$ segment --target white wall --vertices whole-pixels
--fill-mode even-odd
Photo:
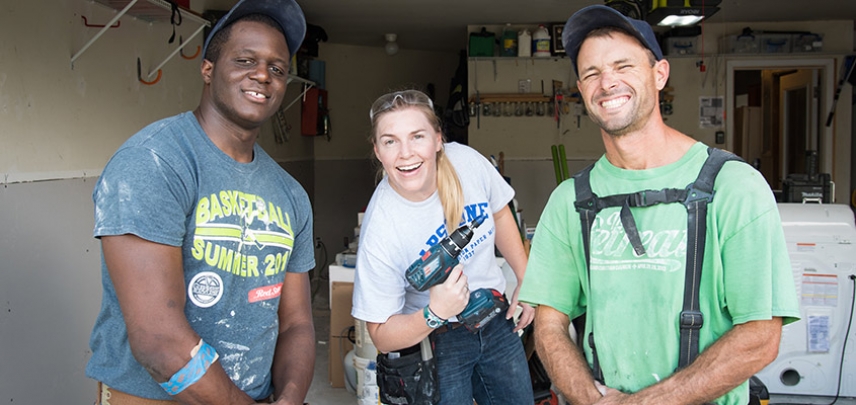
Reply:
[[[425,89],[429,83],[435,84],[437,101],[444,105],[448,101],[449,85],[458,63],[458,54],[407,50],[402,48],[395,56],[387,56],[382,47],[368,47],[327,43],[322,43],[318,58],[326,61],[326,79],[332,127],[332,134],[329,141],[323,137],[316,137],[314,141],[316,179],[315,184],[316,237],[321,237],[332,255],[347,248],[343,238],[353,239],[358,213],[367,205],[374,187],[375,174],[373,153],[368,138],[370,130],[369,109],[374,100],[384,93],[405,88]]]
[[[5,1],[0,4],[0,139],[0,181],[8,182],[96,176],[118,146],[143,126],[157,119],[195,108],[201,95],[200,57],[188,61],[177,54],[163,67],[161,80],[150,87],[137,81],[137,58],[140,58],[144,76],[170,54],[178,44],[166,43],[172,32],[169,22],[149,23],[125,15],[119,27],[108,30],[77,59],[72,69],[70,59],[101,29],[84,27],[82,16],[91,24],[105,24],[115,15],[114,11],[98,3],[81,0],[31,0],[27,1]],[[280,161],[311,156],[311,150],[302,146],[299,138],[287,147],[273,147],[271,132],[268,127],[260,142]],[[175,34],[188,38],[200,26],[186,18]],[[202,33],[187,44],[186,54],[192,55],[202,43]],[[289,110],[291,121],[299,123],[299,105]],[[293,98],[299,87],[292,85],[288,95]]]

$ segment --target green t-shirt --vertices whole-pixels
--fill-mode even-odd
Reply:
[[[594,222],[591,235],[591,284],[588,280],[579,215],[574,208],[575,191],[573,178],[560,184],[552,194],[538,223],[519,300],[533,304],[550,306],[574,318],[586,312],[588,320],[584,337],[593,332],[606,385],[627,392],[636,392],[671,375],[679,363],[679,314],[682,310],[686,259],[687,211],[680,203],[631,208],[646,254],[636,257],[619,220],[619,207],[603,209]],[[799,310],[792,273],[778,211],[772,192],[761,174],[742,162],[727,162],[716,178],[713,201],[708,210],[706,243],[700,290],[700,308],[704,315],[704,324],[700,332],[700,351],[704,350],[736,324],[779,317],[788,323],[798,320]],[[649,170],[624,170],[611,165],[604,156],[596,162],[590,176],[592,191],[599,196],[629,193],[648,189],[683,188],[695,180],[708,154],[705,144],[697,143],[678,162]],[[720,404],[748,404],[748,382],[715,401]],[[591,366],[593,360],[587,343],[584,351]]]

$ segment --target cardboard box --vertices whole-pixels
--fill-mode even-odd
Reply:
[[[354,319],[350,314],[352,306],[353,283],[349,282],[340,282],[334,281],[331,288],[330,325],[330,332],[328,360],[328,373],[331,386],[335,388],[345,388],[343,357],[346,354],[353,349],[353,345],[348,338],[348,327],[354,327],[355,323]]]

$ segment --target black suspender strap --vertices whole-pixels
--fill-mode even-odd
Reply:
[[[680,315],[680,351],[678,369],[684,368],[693,362],[699,353],[699,334],[704,322],[704,317],[700,310],[699,299],[700,281],[702,268],[704,260],[704,250],[706,239],[706,221],[708,205],[712,202],[714,195],[714,181],[719,171],[727,160],[740,160],[734,155],[719,149],[708,148],[709,155],[700,171],[696,181],[687,187],[684,204],[688,211],[687,224],[687,243],[685,283],[683,309]]]
[[[589,177],[593,166],[592,164],[573,176],[576,196],[575,207],[579,214],[581,222],[587,273],[587,279],[591,277],[590,252],[590,243],[591,231],[594,219],[600,209],[597,196],[591,190]],[[587,341],[591,349],[593,357],[593,367],[592,371],[594,379],[603,382],[604,378],[599,363],[595,346],[593,332],[588,335]],[[591,284],[589,280],[589,292],[591,289]]]
[[[591,229],[597,213],[604,208],[621,206],[619,216],[626,234],[637,256],[645,254],[635,221],[630,210],[631,207],[647,207],[663,203],[681,202],[688,209],[687,232],[687,260],[683,309],[680,315],[680,352],[678,369],[684,368],[696,358],[699,352],[699,331],[704,323],[699,304],[699,294],[701,271],[704,259],[704,251],[706,232],[707,205],[712,201],[714,192],[713,187],[716,175],[727,160],[742,160],[735,155],[716,148],[708,148],[708,157],[701,169],[696,180],[684,189],[645,190],[634,193],[599,197],[591,191],[590,180],[591,165],[574,175],[576,198],[575,209],[580,214],[589,288],[591,292],[590,279],[591,275],[590,250]],[[587,339],[593,355],[593,372],[596,379],[603,381],[603,374],[600,368],[592,331]]]
[[[583,226],[583,238],[587,270],[590,274],[590,238],[593,221],[596,215],[600,210],[597,197],[591,190],[589,177],[593,166],[592,164],[573,176],[575,180],[574,182],[576,195],[575,208],[579,212],[582,226]]]

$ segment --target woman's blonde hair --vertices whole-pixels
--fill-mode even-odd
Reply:
[[[433,129],[441,134],[442,140],[445,144],[446,139],[442,131],[442,124],[434,109],[433,102],[425,93],[417,90],[404,90],[386,94],[378,98],[373,104],[370,111],[371,129],[369,140],[372,145],[376,145],[377,135],[377,124],[380,117],[387,113],[407,108],[413,108],[423,112],[431,124]],[[438,193],[443,209],[447,232],[452,232],[459,224],[463,215],[464,204],[463,191],[457,173],[445,153],[442,147],[436,156],[437,170],[437,181]],[[379,177],[383,175],[383,169],[382,164],[378,171]]]

